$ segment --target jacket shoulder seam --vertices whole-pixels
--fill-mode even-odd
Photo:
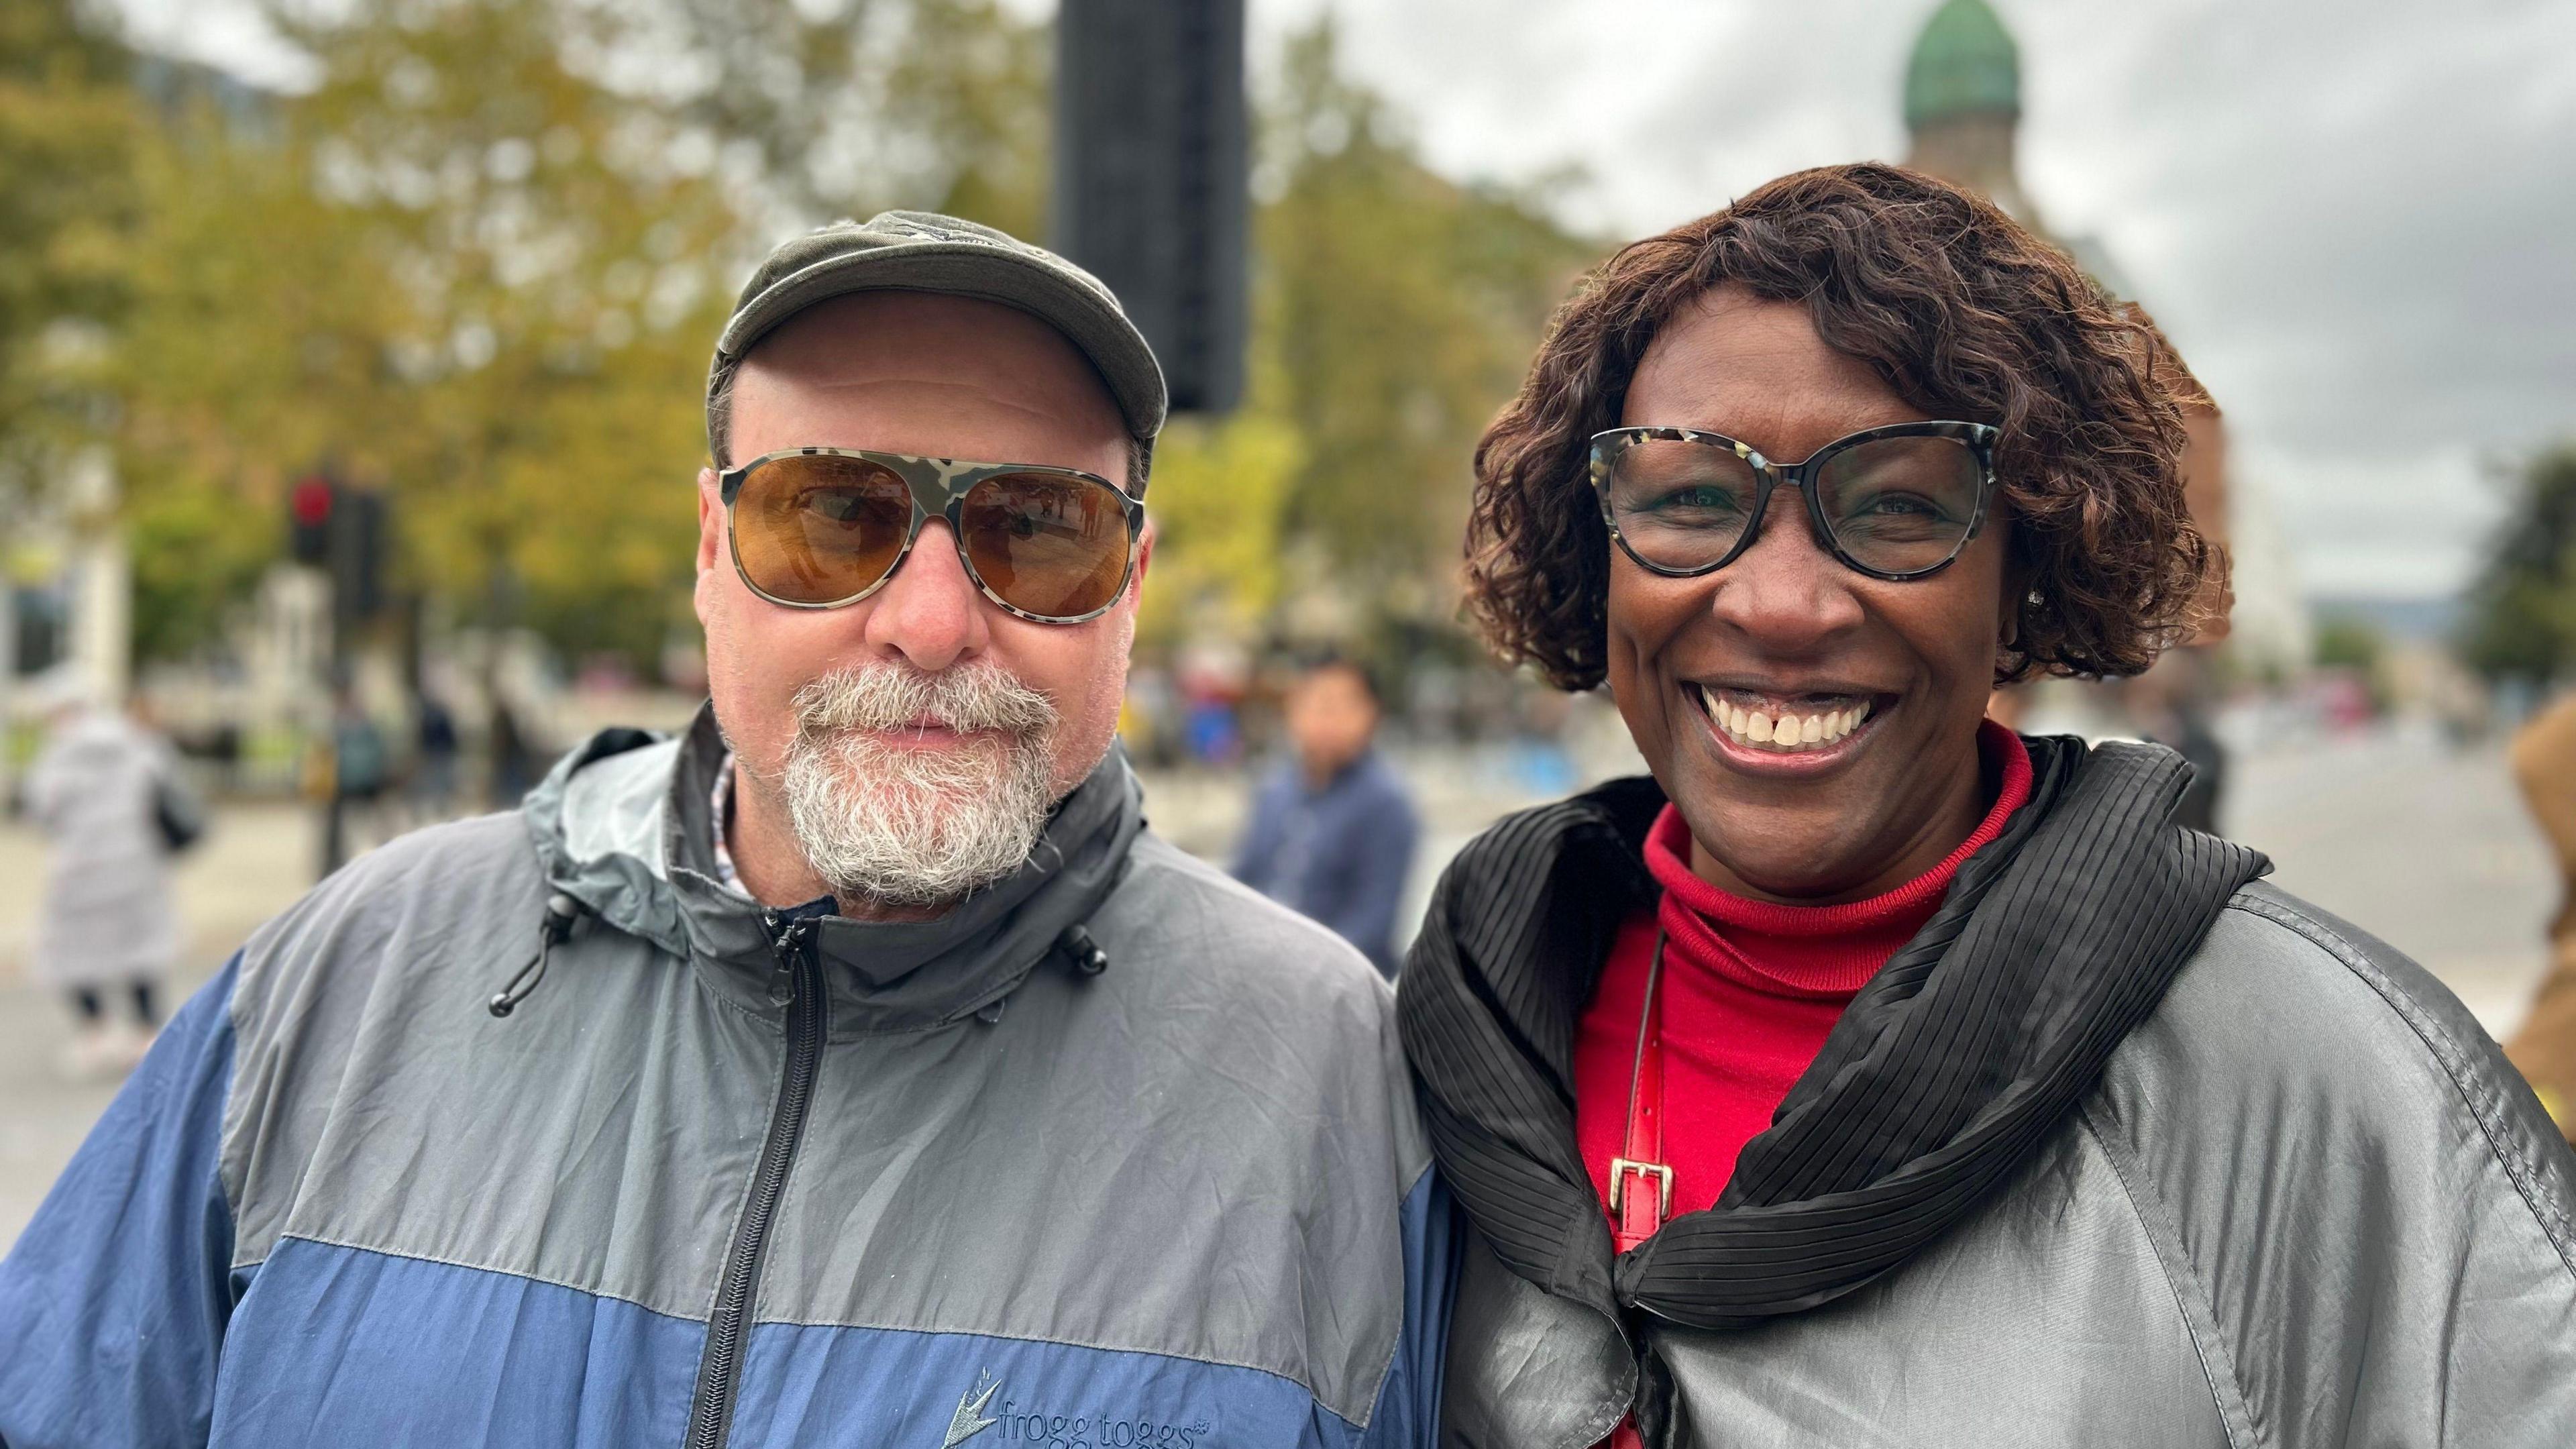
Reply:
[[[2157,1260],[2204,1375],[2230,1449],[2254,1449],[2261,1443],[2234,1350],[2217,1318],[2209,1293],[2159,1200],[2146,1195],[2153,1190],[2133,1163],[2127,1160],[2097,1120],[2095,1101],[2087,1101],[2079,1111],[2079,1125],[2105,1158]]]
[[[2416,1001],[2369,960],[2369,953],[2342,933],[2295,910],[2240,892],[2226,907],[2279,925],[2322,949],[2379,996],[2422,1042],[2448,1080],[2498,1163],[2571,1276],[2576,1278],[2576,1226],[2550,1202],[2537,1180],[2534,1164],[2512,1149],[2498,1123],[2492,1104],[2473,1091],[2462,1045]]]
[[[252,1263],[234,1265],[233,1271],[262,1266],[288,1241],[300,1241],[322,1247],[499,1276],[578,1293],[604,1301],[620,1303],[655,1316],[682,1322],[703,1322],[687,1313],[675,1312],[602,1287],[515,1268],[474,1261],[466,1257],[435,1254],[331,1237],[308,1231],[285,1231],[278,1233],[266,1253]]]
[[[1081,1339],[911,1324],[838,1321],[755,1314],[750,1321],[757,1325],[831,1330],[838,1329],[979,1337],[1112,1353],[1134,1353],[1183,1362],[1261,1373],[1293,1385],[1319,1408],[1360,1432],[1374,1415],[1368,1412],[1355,1422],[1324,1401],[1313,1386],[1280,1369],[1251,1363],[1135,1346],[1090,1342]],[[390,1248],[303,1232],[279,1233],[276,1246],[291,1240],[347,1251],[494,1275],[573,1292],[604,1301],[619,1303],[659,1317],[689,1324],[704,1321],[686,1313],[677,1313],[595,1285],[457,1257]],[[275,1248],[254,1263],[233,1265],[231,1272],[263,1266]]]
[[[1000,1332],[992,1330],[905,1323],[835,1321],[824,1319],[802,1319],[763,1315],[751,1320],[758,1326],[968,1337],[1082,1350],[1088,1352],[1140,1355],[1183,1363],[1262,1374],[1291,1385],[1319,1409],[1356,1431],[1364,1432],[1373,1414],[1365,1414],[1356,1422],[1323,1400],[1313,1386],[1278,1368],[1224,1358],[1062,1336]]]

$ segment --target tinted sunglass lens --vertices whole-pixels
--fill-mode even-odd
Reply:
[[[733,505],[732,530],[737,563],[748,584],[768,597],[794,604],[831,604],[852,598],[882,581],[900,556],[910,530],[913,504],[907,483],[887,468],[862,459],[824,455],[794,455],[759,464],[746,477]]]
[[[1759,496],[1757,476],[1751,464],[1726,446],[1673,439],[1641,438],[1628,442],[1615,457],[1606,490],[1611,516],[1628,549],[1653,567],[1681,571],[1703,568],[1726,557],[1745,536]]]
[[[960,538],[976,575],[993,594],[1023,613],[1051,619],[1070,619],[1100,611],[1113,601],[1127,579],[1129,540],[1124,499],[1105,482],[1043,473],[1006,474],[976,483],[959,506]]]
[[[1894,437],[1854,445],[1827,459],[1815,480],[1818,498],[1836,543],[1850,558],[1879,573],[1906,574],[1935,568],[1957,555],[1975,521],[1984,474],[1976,452],[1959,440],[1940,437]]]

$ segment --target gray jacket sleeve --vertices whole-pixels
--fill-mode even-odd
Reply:
[[[2576,1161],[2497,1048],[2457,1000],[2412,962],[2357,929],[2260,885],[2239,895],[2143,1032],[2163,1038],[2152,1051],[2124,1052],[2086,1113],[2088,1126],[2111,1155],[2170,1281],[2234,1445],[2304,1449],[2364,1445],[2560,1449],[2576,1441]]]

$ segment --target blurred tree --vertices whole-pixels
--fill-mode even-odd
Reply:
[[[1256,218],[1263,328],[1255,346],[1275,351],[1278,395],[1255,404],[1278,407],[1307,442],[1283,520],[1289,548],[1326,561],[1321,580],[1356,601],[1362,616],[1445,617],[1455,603],[1454,565],[1465,518],[1473,441],[1520,380],[1549,315],[1578,271],[1607,249],[1556,224],[1535,197],[1455,184],[1429,169],[1380,98],[1344,75],[1330,16],[1288,42],[1279,97],[1264,121],[1263,168],[1279,188]]]
[[[1300,469],[1305,439],[1276,415],[1245,411],[1214,424],[1191,417],[1176,418],[1159,440],[1148,498],[1156,535],[1156,550],[1139,622],[1139,636],[1149,648],[1170,648],[1198,633],[1244,639],[1265,633],[1280,602],[1284,572],[1280,530],[1290,490]]]
[[[210,545],[163,560],[175,577],[142,579],[147,607],[235,589],[240,565],[275,553],[283,480],[319,463],[391,496],[402,549],[397,575],[473,621],[537,624],[565,647],[652,657],[672,624],[688,572],[705,348],[723,305],[719,266],[737,228],[699,154],[674,146],[653,108],[576,67],[579,14],[540,0],[400,0],[276,22],[314,61],[320,80],[310,93],[276,101],[275,135],[240,134],[201,108],[171,129],[147,166],[152,222],[128,359],[136,506],[154,528]],[[250,506],[225,512],[201,506],[207,490]],[[167,648],[186,631],[156,632],[147,618],[144,637]]]
[[[2486,560],[2469,591],[2460,642],[2463,657],[2472,669],[2493,680],[2517,679],[2539,687],[2565,677],[2576,667],[2576,444],[2564,444],[2536,455],[2520,471],[2507,515],[2493,537]]]
[[[2323,668],[2345,669],[2368,676],[2377,670],[2386,651],[2385,633],[2374,621],[2357,615],[2333,615],[2319,621],[2314,648],[2314,663]]]
[[[323,82],[294,108],[313,183],[360,233],[369,265],[391,279],[401,300],[371,361],[382,389],[409,417],[330,450],[395,490],[420,582],[490,623],[532,622],[573,650],[612,648],[643,658],[658,648],[676,612],[673,585],[688,578],[695,466],[702,458],[703,352],[722,315],[736,222],[709,173],[715,158],[683,144],[652,104],[610,86],[582,41],[592,10],[567,0],[387,0],[335,20],[297,22],[287,30],[319,63]]]
[[[103,346],[103,332],[124,308],[125,235],[136,217],[132,164],[138,108],[127,83],[128,55],[75,0],[12,0],[0,9],[0,496],[78,436],[92,435],[104,421],[92,373]]]
[[[144,657],[174,657],[219,638],[228,615],[280,549],[285,482],[398,417],[376,361],[401,313],[401,292],[365,252],[360,230],[310,185],[289,142],[239,131],[205,96],[182,94],[139,150],[143,220],[128,279],[135,301],[113,366],[126,413],[120,449],[134,562],[136,649]]]
[[[724,151],[726,175],[759,237],[897,206],[936,210],[1042,238],[1048,162],[1048,28],[989,0],[640,0],[601,14],[600,44],[621,59],[619,67]]]

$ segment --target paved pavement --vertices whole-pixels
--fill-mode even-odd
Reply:
[[[2338,741],[2277,743],[2250,750],[2236,769],[2228,823],[2231,833],[2273,856],[2278,883],[2405,949],[2443,977],[2493,1031],[2510,1030],[2541,964],[2540,933],[2558,892],[2540,840],[2519,809],[2497,750],[2449,751],[2428,736],[2399,732]],[[42,847],[22,825],[0,825],[0,1242],[12,1241],[114,1088],[66,1085],[53,1069],[70,1024],[63,1006],[22,979],[21,969],[42,877]],[[309,883],[315,843],[309,812],[286,806],[245,806],[222,810],[207,844],[184,862],[177,881],[189,946],[181,986],[202,982],[255,925],[292,900]],[[1420,762],[1414,772],[1427,817],[1426,849],[1412,885],[1416,911],[1439,867],[1483,823],[1530,798],[1500,767],[1450,755]],[[1157,828],[1188,848],[1218,856],[1231,840],[1245,791],[1241,781],[1172,776],[1148,782],[1148,803]]]

